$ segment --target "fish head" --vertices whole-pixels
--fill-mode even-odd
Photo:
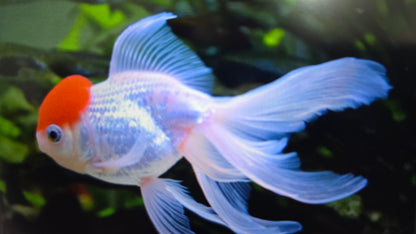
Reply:
[[[53,88],[47,95],[43,101],[39,109],[39,115],[36,136],[40,150],[48,155],[56,161],[60,165],[80,173],[85,173],[86,160],[81,157],[80,140],[80,135],[81,117],[89,105],[90,97],[90,88],[93,84],[87,79],[79,75],[73,75],[64,79]]]

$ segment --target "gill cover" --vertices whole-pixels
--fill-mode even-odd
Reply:
[[[52,124],[60,126],[67,125],[71,126],[78,121],[82,112],[88,105],[90,98],[90,88],[93,84],[86,78],[79,75],[72,75],[64,79],[51,90],[45,98],[39,109],[39,116],[37,128],[37,131],[46,130],[48,126]]]

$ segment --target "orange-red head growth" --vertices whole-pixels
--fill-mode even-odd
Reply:
[[[90,98],[90,88],[93,84],[86,78],[79,75],[72,75],[64,79],[59,83],[48,93],[40,107],[37,131],[46,129],[51,124],[62,126],[66,124],[71,125],[78,121],[81,113],[88,105]]]

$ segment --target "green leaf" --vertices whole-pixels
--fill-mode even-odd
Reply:
[[[61,50],[74,51],[78,51],[81,49],[80,42],[79,42],[82,30],[86,24],[87,20],[84,14],[79,14],[71,30],[66,38],[59,44],[58,48]]]
[[[319,146],[319,148],[318,146],[316,150],[317,152],[317,153],[326,158],[331,158],[333,155],[331,151],[331,150],[324,146]]]
[[[5,113],[12,113],[18,111],[29,111],[34,110],[33,106],[27,102],[27,101],[23,93],[20,89],[13,86],[10,86],[0,97],[0,113],[4,114]]]
[[[275,28],[267,32],[263,37],[263,43],[267,46],[271,47],[275,47],[279,46],[285,34],[285,31],[281,28]]]
[[[377,8],[378,12],[382,15],[388,15],[389,11],[389,8],[386,1],[384,0],[377,0],[376,5],[377,3]]]
[[[402,108],[400,103],[398,101],[389,99],[385,101],[385,104],[392,114],[392,118],[397,122],[401,122],[405,120],[407,117],[407,115]]]
[[[90,49],[95,44],[99,42],[101,37],[106,34],[106,32],[115,27],[121,24],[126,18],[124,14],[119,10],[111,11],[109,4],[92,4],[82,3],[78,5],[80,11],[72,28],[70,32],[66,38],[61,42],[58,48],[62,50],[73,51],[77,51],[82,50],[87,48]],[[97,27],[93,27],[92,21],[99,25],[100,29],[97,30]]]
[[[372,45],[374,45],[376,41],[376,38],[374,34],[370,33],[365,33],[364,36],[365,41],[369,44]]]
[[[41,193],[38,192],[28,191],[23,190],[23,195],[27,201],[33,205],[34,206],[38,207],[42,207],[46,204],[46,200],[44,198]]]
[[[172,4],[172,1],[170,0],[152,0],[152,2],[156,4],[165,8],[169,8]]]
[[[29,150],[28,146],[24,144],[10,139],[0,135],[0,158],[1,158],[10,163],[20,163],[24,161],[24,160],[27,156],[29,152]]]
[[[0,135],[6,136],[11,138],[15,138],[19,136],[21,133],[20,129],[11,121],[6,119],[1,116],[0,117]]]
[[[34,111],[30,113],[25,115],[21,115],[14,118],[15,122],[20,126],[23,131],[21,132],[25,132],[24,136],[27,136],[28,130],[34,130],[36,127],[38,119],[38,112]]]
[[[357,195],[354,195],[340,200],[326,204],[327,206],[332,208],[338,212],[341,216],[344,216],[350,218],[357,218],[360,216],[362,209],[362,204],[361,197]]]
[[[358,40],[355,41],[355,46],[358,50],[363,51],[366,49],[364,43]]]
[[[144,202],[142,197],[136,196],[138,197],[134,198],[126,199],[123,205],[124,205],[124,208],[129,209],[137,207],[142,207],[144,206]]]
[[[97,212],[97,216],[103,218],[108,217],[114,214],[115,213],[115,209],[112,207],[108,207],[106,208],[101,210]]]
[[[6,191],[6,183],[2,180],[0,178],[0,192],[1,192],[5,193]]]
[[[90,4],[82,3],[79,7],[84,14],[105,29],[111,28],[121,23],[125,20],[125,16],[124,15],[120,10],[116,10],[112,12],[109,5],[107,4]]]

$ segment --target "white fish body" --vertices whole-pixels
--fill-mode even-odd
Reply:
[[[117,75],[108,80],[96,85],[91,88],[91,100],[88,108],[82,118],[82,128],[84,133],[80,142],[84,142],[84,151],[87,152],[86,157],[92,157],[93,163],[87,168],[87,173],[99,178],[115,183],[135,185],[143,178],[160,176],[176,163],[182,156],[178,149],[179,145],[193,127],[207,118],[213,101],[211,97],[205,94],[189,88],[171,77],[165,75],[143,74],[139,72],[126,72]]]
[[[372,61],[350,58],[346,58],[298,69],[269,84],[233,98],[223,98],[213,97],[208,94],[213,82],[211,73],[193,52],[177,39],[166,24],[167,20],[176,17],[169,13],[161,13],[144,19],[127,28],[116,41],[111,61],[109,78],[103,82],[92,86],[81,77],[63,79],[71,87],[78,82],[83,83],[81,93],[88,93],[88,99],[79,106],[80,117],[70,121],[49,118],[54,106],[53,95],[48,95],[41,107],[37,135],[40,148],[62,165],[77,172],[86,173],[108,182],[141,186],[146,209],[157,230],[161,233],[191,233],[188,220],[184,213],[184,207],[211,221],[224,225],[238,233],[293,233],[302,229],[301,225],[294,221],[269,221],[253,217],[248,214],[246,201],[250,190],[247,182],[252,181],[276,193],[307,203],[325,203],[346,197],[362,189],[368,183],[365,178],[349,174],[339,175],[332,172],[304,172],[299,169],[300,163],[296,153],[282,153],[291,133],[303,130],[306,123],[329,110],[338,111],[367,104],[378,98],[385,98],[391,88],[386,79],[384,66]],[[200,185],[211,207],[198,203],[191,198],[177,181],[157,178],[183,157],[190,162]]]

